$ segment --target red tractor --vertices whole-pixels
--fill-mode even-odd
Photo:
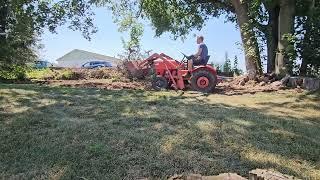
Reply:
[[[131,68],[127,68],[132,72],[130,69],[137,69],[145,75],[147,75],[148,69],[151,69],[153,76],[152,83],[152,87],[156,90],[166,89],[171,87],[177,90],[177,89],[184,90],[189,83],[192,89],[198,91],[205,93],[213,92],[218,81],[216,69],[211,66],[206,65],[210,57],[208,56],[206,60],[205,65],[195,66],[188,70],[188,60],[186,54],[180,62],[162,53],[160,54],[155,53],[144,61],[142,61],[134,68],[131,63]]]

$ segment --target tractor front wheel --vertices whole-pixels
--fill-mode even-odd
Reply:
[[[210,72],[206,70],[200,70],[193,73],[191,79],[191,86],[193,90],[198,91],[205,93],[209,93],[213,91],[215,89],[216,83],[216,77]]]
[[[155,77],[152,81],[152,85],[153,89],[154,89],[158,91],[162,90],[163,89],[167,89],[168,87],[168,82],[166,78],[162,77]]]

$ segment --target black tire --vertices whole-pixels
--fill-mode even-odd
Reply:
[[[153,77],[152,84],[153,89],[157,90],[158,91],[162,90],[163,89],[167,89],[168,87],[168,82],[166,78],[162,77],[155,77],[154,79]]]
[[[216,81],[216,76],[211,73],[210,71],[204,70],[200,70],[193,73],[191,79],[191,86],[193,90],[198,91],[204,93],[211,93],[215,89],[217,80]],[[204,87],[199,87],[197,83],[198,79],[200,78],[203,77],[207,78],[209,82],[208,86]]]

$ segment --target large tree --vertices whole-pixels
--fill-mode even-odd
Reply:
[[[311,38],[307,38],[318,35],[314,30],[320,28],[311,28],[313,27],[317,27],[315,19],[316,19],[320,16],[315,15],[317,11],[315,4],[315,0],[261,0],[252,11],[251,17],[254,19],[254,25],[261,32],[260,34],[264,41],[260,41],[263,47],[266,42],[267,52],[267,71],[272,72],[276,71],[278,73],[282,72],[289,73],[292,71],[292,61],[295,61],[298,54],[310,54],[306,45],[300,46],[298,41],[293,45],[287,40],[299,39],[303,39],[305,45],[311,43],[305,41]],[[306,70],[307,64],[306,57],[302,55],[302,62],[301,71],[303,75]],[[292,57],[292,50],[300,53],[297,53]],[[309,53],[303,53],[302,51],[305,51]]]
[[[259,38],[260,47],[266,47],[267,58],[267,72],[271,73],[275,71],[280,75],[280,68],[284,73],[286,70],[286,54],[285,50],[288,48],[288,43],[285,37],[293,34],[294,30],[294,20],[295,4],[295,0],[251,0],[250,7],[251,8],[249,12],[256,34]]]
[[[236,0],[232,0],[233,7],[235,8],[235,12],[237,19],[238,24],[240,28],[240,31],[244,48],[245,54],[246,67],[248,75],[252,79],[257,75],[263,74],[262,73],[262,67],[261,63],[260,54],[257,38],[255,34],[254,29],[252,18],[250,18],[249,8],[250,4],[250,1]]]
[[[303,36],[303,37],[302,41],[298,44],[299,49],[298,49],[301,55],[302,63],[301,62],[300,73],[302,75],[315,75],[320,76],[320,20],[319,22],[320,14],[320,2],[315,0],[309,0],[308,4],[304,6],[303,7],[307,8],[306,12],[308,12],[306,14],[302,16],[300,23],[302,24],[302,29],[301,27],[300,31]]]
[[[92,20],[92,13],[90,10],[90,4],[84,0],[63,0],[57,1],[45,0],[41,1],[33,0],[1,0],[0,7],[0,68],[8,68],[12,67],[11,64],[23,64],[27,61],[34,59],[36,55],[35,50],[37,47],[39,38],[45,29],[55,33],[58,26],[63,25],[67,23],[72,30],[80,30],[85,38],[89,39],[92,32],[93,34],[96,30],[93,25]]]
[[[276,58],[275,63],[276,64],[275,68],[275,72],[278,74],[285,74],[289,72],[289,68],[285,65],[289,64],[289,57],[286,56],[286,54],[285,50],[286,50],[288,46],[288,42],[285,37],[287,35],[292,35],[294,32],[294,26],[295,6],[295,0],[281,0],[279,3],[280,8],[279,17],[279,22],[278,27],[279,25],[278,38],[278,45]]]

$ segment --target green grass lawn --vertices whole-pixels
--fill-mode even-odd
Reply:
[[[200,173],[204,175],[213,175],[226,172],[233,172],[246,176],[250,170],[257,168],[269,168],[301,178],[320,179],[320,95],[304,93],[300,94],[293,91],[288,91],[230,96],[214,94],[207,96],[201,94],[189,92],[184,93],[172,91],[165,92],[131,91],[127,90],[111,91],[92,89],[79,89],[30,85],[8,85],[0,84],[0,179],[16,178],[21,179],[49,179],[135,179],[141,177],[163,178],[179,173]]]

